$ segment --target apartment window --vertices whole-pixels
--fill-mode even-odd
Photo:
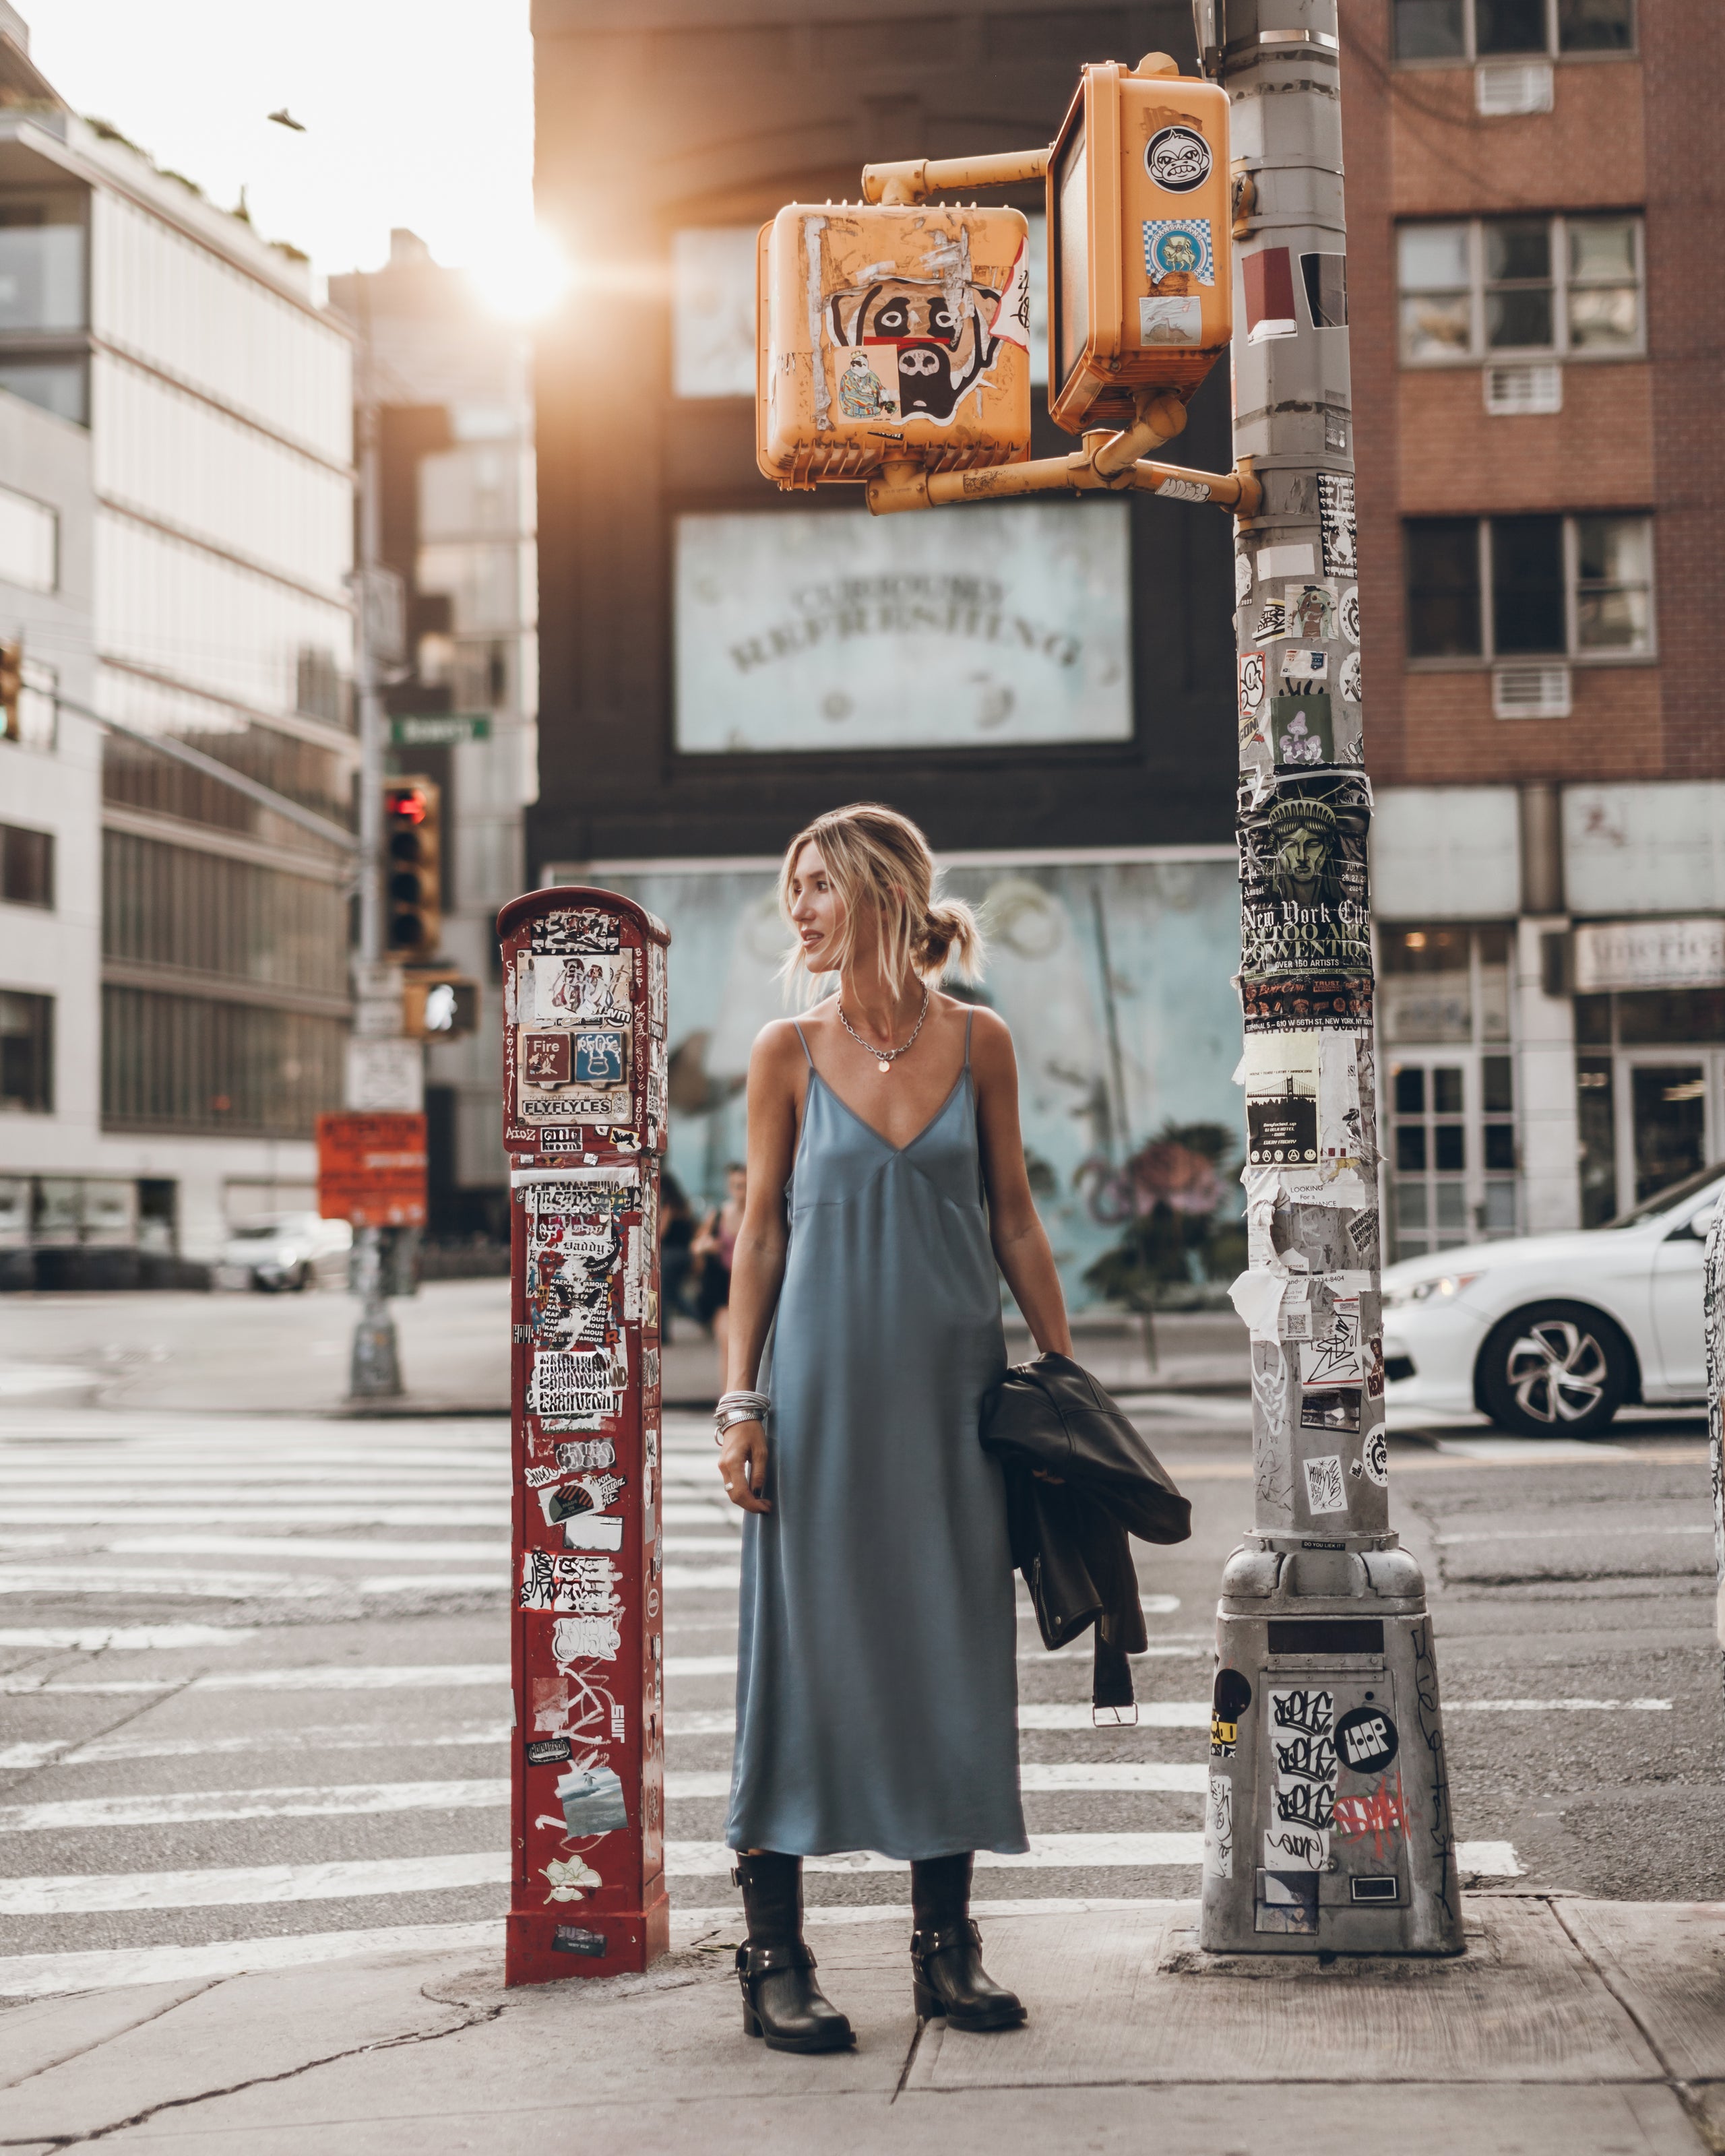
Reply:
[[[52,909],[54,902],[54,834],[25,827],[0,824],[0,897],[5,903]]]
[[[1533,515],[1492,518],[1410,519],[1404,527],[1409,653],[1411,660],[1491,660],[1526,656],[1585,658],[1645,657],[1652,652],[1651,520],[1645,516]]]
[[[58,517],[55,510],[4,486],[0,486],[0,581],[39,593],[52,593],[58,583]]]
[[[1635,0],[1394,0],[1395,53],[1398,62],[1465,62],[1481,58],[1622,54],[1633,50],[1635,44]]]
[[[85,197],[82,190],[61,192],[0,193],[0,333],[80,331],[86,325]]]
[[[0,989],[0,1111],[49,1113],[52,1106],[52,1059],[53,998],[39,995]]]
[[[1508,356],[1596,358],[1639,355],[1643,347],[1643,221],[1638,214],[1541,216],[1403,223],[1398,232],[1401,357],[1406,365],[1464,364]]]

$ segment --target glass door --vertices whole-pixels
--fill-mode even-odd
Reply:
[[[1718,1051],[1701,1050],[1666,1058],[1633,1054],[1622,1056],[1617,1096],[1620,1195],[1624,1210],[1706,1166],[1717,1155],[1717,1100],[1722,1058]]]

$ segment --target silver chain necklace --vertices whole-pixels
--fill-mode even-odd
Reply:
[[[882,1050],[865,1040],[850,1024],[840,1003],[836,1006],[840,1023],[848,1034],[871,1056],[876,1060],[881,1075],[890,1075],[893,1062],[904,1055],[913,1046],[927,1014],[930,1004],[930,987],[926,982],[922,1006],[916,1022],[906,1042],[898,1047]]]

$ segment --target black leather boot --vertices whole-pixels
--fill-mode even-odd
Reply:
[[[943,2016],[951,2028],[985,2032],[1019,2026],[1027,2020],[1026,2010],[1016,1994],[993,1982],[981,1966],[979,1930],[968,1915],[973,1856],[967,1853],[911,1863],[914,1931],[911,1943],[914,2008],[920,2020]]]
[[[737,1968],[743,1999],[744,2034],[763,2038],[768,2048],[802,2054],[853,2048],[856,2039],[848,2019],[827,2001],[812,1975],[817,1961],[802,1938],[802,1861],[799,1857],[771,1851],[755,1855],[738,1854],[733,1876],[742,1892],[748,1923],[748,1940],[737,1949]]]

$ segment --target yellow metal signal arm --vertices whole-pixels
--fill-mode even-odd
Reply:
[[[968,501],[1007,499],[1049,492],[1143,491],[1182,501],[1211,504],[1248,521],[1261,511],[1262,488],[1247,459],[1240,459],[1231,474],[1209,473],[1150,460],[1142,454],[1174,437],[1186,424],[1186,409],[1177,397],[1165,392],[1141,402],[1134,425],[1117,434],[1101,430],[1083,436],[1083,446],[1069,455],[966,470],[929,473],[917,460],[889,460],[866,482],[865,495],[870,511],[880,515]]]
[[[922,203],[933,194],[1045,181],[1051,149],[1045,147],[1030,151],[942,160],[916,160],[865,166],[862,174],[862,196],[866,203],[909,206]]]

